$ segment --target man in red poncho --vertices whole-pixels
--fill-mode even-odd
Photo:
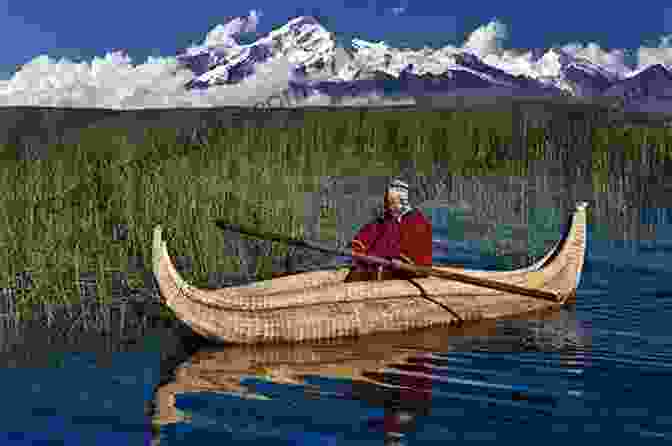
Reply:
[[[404,271],[389,268],[357,260],[356,255],[367,255],[379,257],[398,259],[411,264],[427,266],[432,266],[432,227],[430,223],[420,210],[410,207],[408,201],[408,185],[400,180],[394,180],[388,187],[384,197],[384,213],[374,221],[365,225],[352,240],[353,266],[345,281],[347,282],[369,280],[404,279],[417,276]]]

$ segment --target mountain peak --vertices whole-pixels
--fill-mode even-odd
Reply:
[[[248,45],[239,45],[235,37],[242,32],[256,27],[256,23],[252,20],[243,21],[238,17],[223,25],[218,25],[209,35],[210,41],[217,44],[192,48],[177,56],[178,62],[190,69],[197,77],[187,84],[187,88],[207,88],[211,86],[235,83],[255,73],[255,65],[280,57],[286,57],[295,67],[292,72],[301,77],[323,69],[332,60],[335,43],[331,34],[312,16],[299,16],[290,20],[284,25],[271,31],[267,35]]]

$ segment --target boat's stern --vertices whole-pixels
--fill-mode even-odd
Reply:
[[[588,234],[587,227],[587,217],[586,213],[589,205],[587,201],[581,201],[576,203],[576,207],[575,214],[581,214],[579,215],[575,215],[575,219],[577,218],[579,219],[578,223],[581,227],[580,229],[583,233],[583,245],[580,259],[576,274],[576,280],[573,294],[572,298],[575,298],[575,293],[580,283],[585,259],[585,252],[587,244],[587,238]]]

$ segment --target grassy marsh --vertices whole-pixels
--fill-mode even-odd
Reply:
[[[75,303],[82,299],[77,280],[82,272],[95,272],[100,303],[111,302],[110,284],[112,272],[126,272],[130,287],[143,285],[142,269],[129,267],[129,257],[143,258],[144,268],[150,272],[152,226],[163,223],[172,252],[192,254],[195,263],[187,278],[198,285],[206,282],[210,271],[238,271],[241,267],[238,256],[225,254],[223,234],[212,225],[219,218],[255,225],[260,229],[299,236],[304,232],[305,193],[317,192],[323,176],[383,176],[396,174],[404,162],[414,160],[418,175],[429,175],[435,162],[445,163],[452,175],[527,175],[528,161],[548,158],[550,136],[545,129],[529,128],[522,143],[527,146],[527,159],[506,159],[516,141],[510,114],[498,112],[453,112],[449,111],[365,112],[345,109],[324,114],[307,112],[301,128],[214,128],[198,132],[190,142],[180,138],[174,129],[153,129],[142,144],[129,144],[123,129],[100,129],[83,131],[80,143],[74,146],[51,146],[47,161],[15,161],[12,147],[0,147],[3,161],[0,170],[0,246],[10,261],[0,264],[0,287],[14,287],[16,275],[28,270],[34,279],[32,289],[18,291],[16,312],[28,316],[34,302]],[[590,134],[592,176],[597,191],[602,187],[616,159],[665,161],[672,157],[672,135],[669,129],[599,129]],[[320,217],[322,239],[334,239],[336,234],[334,209],[322,209]],[[262,260],[257,269],[258,276],[270,277],[270,265]],[[286,255],[287,247],[274,243],[270,255]],[[124,236],[114,236],[123,227],[130,229]]]

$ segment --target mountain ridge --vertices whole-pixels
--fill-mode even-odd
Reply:
[[[448,48],[398,49],[381,42],[375,43],[356,38],[352,39],[350,48],[341,46],[336,35],[325,28],[313,16],[298,16],[249,44],[239,45],[235,37],[257,22],[256,15],[239,17],[217,28],[218,41],[210,41],[177,55],[178,63],[192,71],[194,78],[184,86],[188,89],[208,89],[216,86],[235,84],[255,74],[259,65],[280,57],[286,57],[294,68],[288,86],[281,94],[259,100],[257,106],[277,106],[336,105],[346,100],[367,100],[372,104],[384,98],[411,99],[420,96],[509,94],[513,96],[540,96],[561,97],[567,95],[588,99],[609,98],[625,111],[672,111],[672,70],[659,63],[629,72],[619,71],[615,66],[596,64],[585,58],[574,56],[559,48],[530,52],[528,68],[513,68],[490,62],[493,58],[470,48],[454,49]]]

